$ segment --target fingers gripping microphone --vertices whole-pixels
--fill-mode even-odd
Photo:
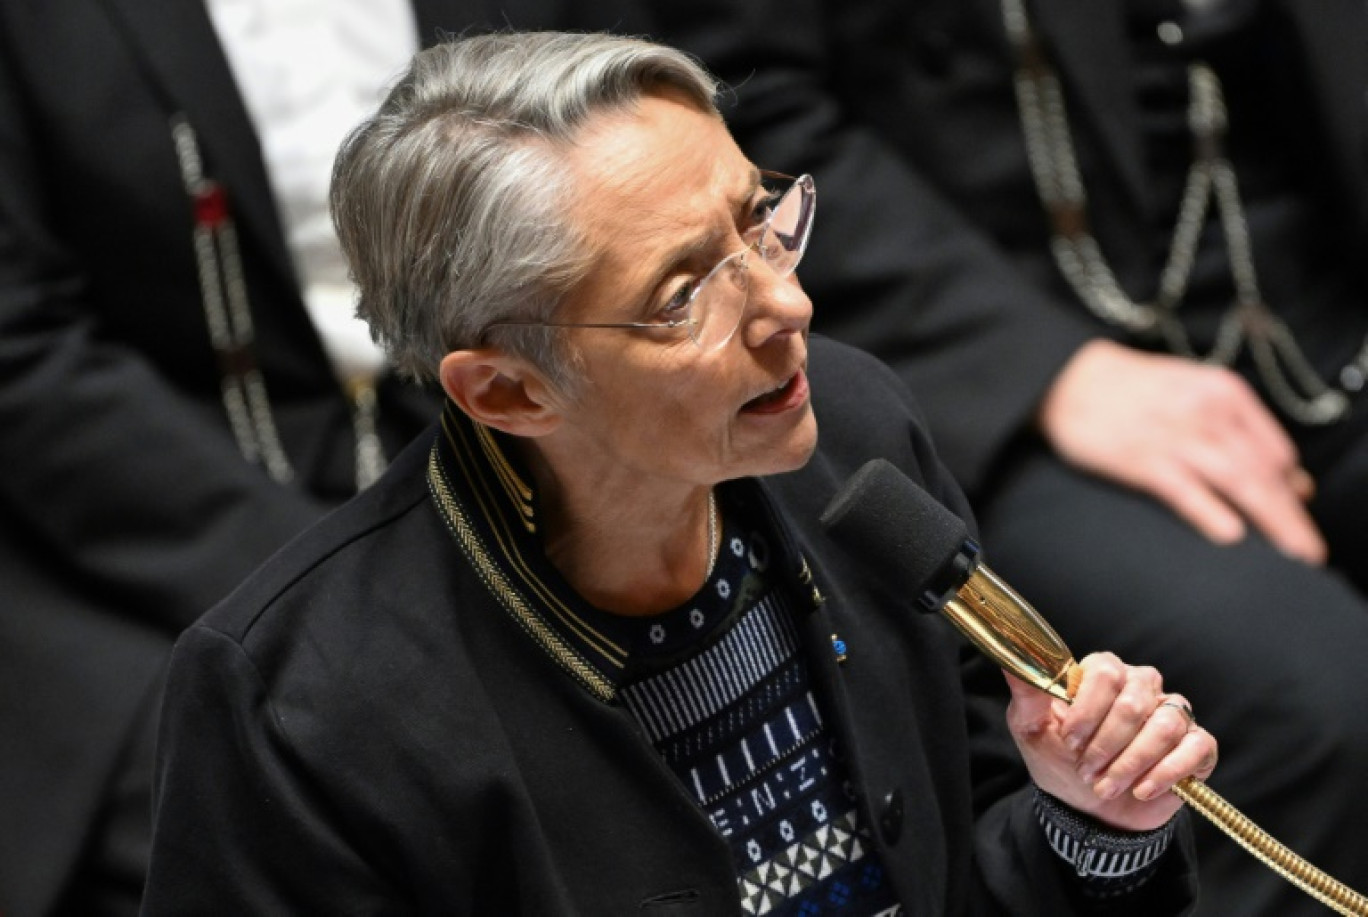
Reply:
[[[972,643],[1008,671],[1056,697],[1069,701],[1080,671],[1062,640],[1033,608],[979,560],[979,548],[969,537],[966,525],[888,461],[875,458],[856,472],[825,509],[820,521],[831,537],[853,555],[866,561],[870,570],[893,594],[913,596],[926,611],[941,610]],[[1188,776],[1173,787],[1176,794],[1274,871],[1339,914],[1368,916],[1368,899],[1314,866],[1273,838],[1198,779]]]

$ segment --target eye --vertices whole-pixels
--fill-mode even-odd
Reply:
[[[690,280],[678,282],[660,308],[659,313],[664,320],[675,322],[687,320],[692,303],[698,286],[697,281]]]
[[[774,211],[782,196],[777,192],[762,188],[760,194],[752,205],[747,218],[747,223],[743,228],[743,235],[747,242],[754,242],[762,231],[765,225],[773,215]]]

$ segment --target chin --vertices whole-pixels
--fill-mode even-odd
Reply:
[[[765,456],[765,463],[768,467],[756,475],[779,474],[798,470],[806,465],[816,450],[818,439],[815,418],[809,416],[808,421],[783,441],[775,445]]]

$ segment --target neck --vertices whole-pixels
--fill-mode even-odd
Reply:
[[[643,616],[674,609],[696,594],[711,573],[717,551],[721,525],[710,487],[703,485],[655,485],[648,481],[605,481],[600,477],[582,481],[555,473],[544,460],[531,463],[541,498],[539,512],[543,542],[548,558],[577,593],[598,608],[621,615]]]

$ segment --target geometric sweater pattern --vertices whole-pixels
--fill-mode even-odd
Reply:
[[[894,917],[901,913],[862,818],[814,693],[788,603],[765,577],[769,548],[763,533],[728,514],[716,568],[694,600],[678,610],[639,621],[643,639],[633,641],[632,675],[619,694],[653,745],[729,845],[737,871],[739,896],[745,913],[755,915]]]

